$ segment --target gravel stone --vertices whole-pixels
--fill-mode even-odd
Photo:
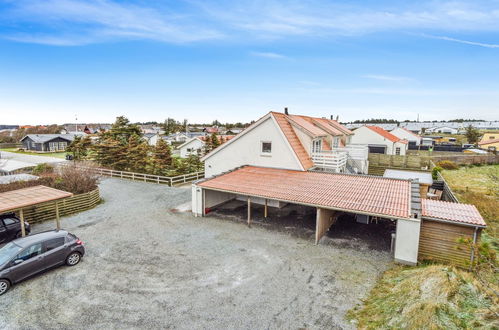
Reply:
[[[80,264],[74,267],[60,267],[14,286],[8,293],[0,297],[0,329],[121,329],[125,328],[220,329],[292,329],[355,328],[344,317],[347,310],[358,304],[373,286],[377,278],[391,263],[390,253],[365,249],[341,248],[329,245],[314,245],[313,241],[256,226],[249,228],[241,223],[215,218],[195,218],[188,212],[181,212],[190,199],[191,190],[108,178],[100,182],[101,194],[105,202],[88,211],[61,219],[63,227],[81,238],[85,243],[87,253]],[[35,232],[54,228],[56,223],[47,222],[34,226]]]

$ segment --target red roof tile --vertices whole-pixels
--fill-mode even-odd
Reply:
[[[311,135],[314,137],[324,136],[328,133],[312,123],[311,117],[309,117],[298,115],[287,115],[287,118],[293,123],[299,126],[304,129]]]
[[[402,141],[404,141],[380,127],[376,126],[370,126],[366,125],[366,127],[370,129],[380,135],[393,142],[400,142],[405,143]]]
[[[499,142],[499,138],[495,139],[492,139],[484,141],[477,143],[480,145],[485,145],[494,143],[498,143]]]
[[[228,173],[202,182],[197,185],[205,188],[283,201],[349,211],[354,212],[363,212],[381,216],[406,218],[410,217],[410,200],[411,182],[407,180],[391,179],[381,177],[288,170],[280,169],[247,166]]]
[[[486,226],[486,224],[482,217],[474,205],[468,204],[454,203],[443,201],[426,199],[422,199],[422,216],[456,222],[481,226]]]
[[[307,170],[314,166],[313,162],[311,158],[300,141],[291,125],[287,119],[285,114],[275,112],[271,112],[272,116],[274,117],[283,133],[291,146],[304,169]]]

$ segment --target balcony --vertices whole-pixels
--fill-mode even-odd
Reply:
[[[348,153],[344,151],[338,151],[334,150],[332,151],[324,151],[312,153],[311,157],[314,164],[315,169],[324,171],[328,171],[338,173],[344,173],[346,168],[348,157]]]

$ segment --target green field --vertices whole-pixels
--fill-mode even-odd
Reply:
[[[22,154],[26,155],[43,156],[60,158],[64,159],[66,155],[66,152],[44,153],[28,152],[24,151],[20,151],[16,148],[2,148],[4,149],[0,149],[0,151],[4,151]]]

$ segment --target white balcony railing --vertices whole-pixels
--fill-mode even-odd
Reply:
[[[354,144],[350,144],[345,147],[341,148],[335,148],[334,151],[342,151],[348,153],[348,163],[347,167],[350,172],[358,174],[368,174],[368,157],[369,153],[367,145]]]
[[[343,151],[321,151],[323,152],[312,153],[312,160],[315,166],[316,167],[328,171],[336,172],[337,173],[341,173],[345,172],[345,168],[347,163],[348,153]]]

